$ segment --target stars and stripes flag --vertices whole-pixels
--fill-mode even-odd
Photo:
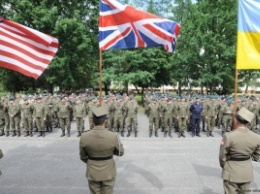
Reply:
[[[164,46],[167,51],[170,52],[174,51],[176,41],[180,30],[180,25],[173,21],[139,10],[129,5],[124,5],[119,2],[115,0],[101,0],[100,3],[99,30],[99,47],[101,50],[118,49],[138,48],[143,47],[151,47]]]
[[[57,39],[55,38],[35,30],[17,23],[0,17],[0,66],[11,70],[16,71],[27,76],[37,79],[43,72],[48,66],[56,53],[58,49],[59,44]]]

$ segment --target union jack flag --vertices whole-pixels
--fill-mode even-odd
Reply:
[[[170,52],[174,51],[176,41],[180,30],[180,25],[173,21],[142,11],[138,10],[133,7],[129,5],[124,5],[119,2],[115,0],[101,0],[100,3],[99,30],[99,47],[101,50],[118,49],[138,48],[143,47],[151,47],[164,46],[167,51]]]

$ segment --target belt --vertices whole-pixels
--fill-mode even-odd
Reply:
[[[103,157],[96,157],[88,156],[88,159],[98,161],[108,160],[113,158],[113,155],[109,156]]]
[[[231,157],[227,160],[230,161],[245,161],[250,159],[250,157],[243,158],[239,158]]]

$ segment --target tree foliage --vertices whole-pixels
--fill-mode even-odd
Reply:
[[[130,83],[137,87],[147,88],[152,87],[158,87],[165,84],[179,83],[179,93],[182,86],[198,86],[206,88],[210,92],[216,92],[231,93],[234,87],[235,63],[235,51],[237,27],[237,0],[231,0],[199,0],[195,2],[191,0],[150,0],[146,1],[132,0],[120,0],[139,8],[160,16],[168,18],[181,23],[181,30],[174,53],[166,53],[163,48],[155,48],[103,51],[103,82],[106,88],[113,82],[122,83],[125,87]],[[0,0],[0,11],[2,16],[58,38],[60,44],[59,51],[49,67],[37,81],[6,69],[0,69],[2,84],[6,90],[15,91],[38,87],[52,91],[54,86],[58,86],[63,90],[78,89],[98,85],[99,80],[98,65],[99,61],[98,38],[98,24],[99,0],[73,0],[63,1],[41,0]],[[246,71],[240,74],[241,79],[256,75],[258,74]],[[8,83],[21,83],[14,86]]]

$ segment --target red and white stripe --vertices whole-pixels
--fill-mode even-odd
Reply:
[[[57,39],[48,35],[14,22],[9,20],[4,19],[0,17],[0,66],[19,72],[27,76],[37,79],[43,72],[48,66],[55,55],[58,49],[59,44]]]

